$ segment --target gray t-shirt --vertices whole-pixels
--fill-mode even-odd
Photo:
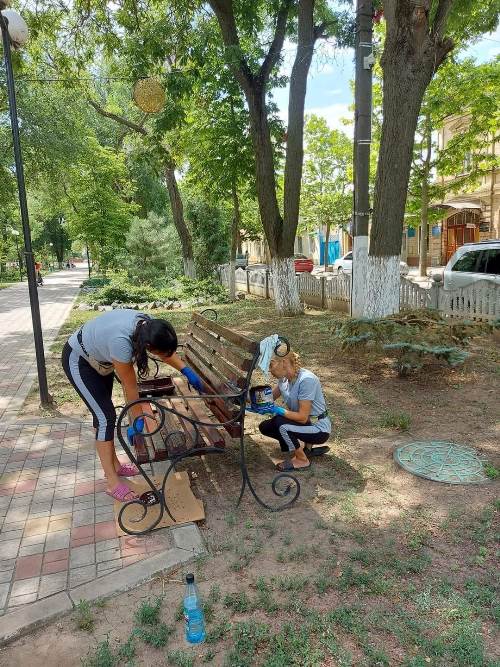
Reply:
[[[311,415],[316,416],[324,413],[327,409],[326,403],[321,386],[319,378],[313,373],[307,369],[301,368],[298,373],[296,380],[290,383],[288,379],[281,379],[278,384],[283,399],[289,410],[298,411],[300,400],[308,400],[312,401],[311,410]],[[331,424],[329,416],[312,423],[317,426],[319,431],[331,433]]]
[[[101,315],[83,325],[82,334],[83,345],[90,356],[101,362],[110,362],[114,360],[125,363],[131,362],[133,354],[132,340],[139,318],[147,316],[135,310],[129,309],[117,309]],[[85,357],[77,338],[77,331],[69,339],[70,346],[78,353]]]

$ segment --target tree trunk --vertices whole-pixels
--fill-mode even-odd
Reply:
[[[383,73],[383,121],[374,197],[373,214],[369,249],[365,315],[372,318],[385,316],[399,311],[400,272],[399,268],[404,216],[414,140],[418,117],[424,93],[434,74],[454,44],[442,36],[451,4],[450,0],[440,0],[434,18],[434,25],[429,25],[430,0],[414,3],[388,0],[383,4],[388,27],[382,63]]]
[[[278,61],[282,50],[290,11],[294,3],[290,0],[281,0],[276,16],[275,32],[268,52],[257,75],[253,73],[242,52],[234,14],[233,2],[229,0],[208,0],[216,15],[226,48],[231,55],[232,69],[245,95],[250,115],[250,127],[255,159],[257,194],[261,219],[270,250],[276,306],[279,314],[292,315],[302,312],[293,263],[294,242],[298,220],[303,151],[303,131],[304,107],[307,77],[317,36],[313,22],[314,0],[300,0],[298,6],[298,46],[290,82],[288,143],[285,170],[285,197],[284,224],[277,201],[274,157],[266,105],[266,92],[271,71]],[[235,62],[236,52],[240,56]]]
[[[326,225],[325,239],[324,256],[324,264],[325,272],[327,271],[329,263],[328,258],[329,250],[329,246],[330,232],[331,224],[329,220]]]
[[[165,168],[165,177],[170,201],[174,224],[178,233],[181,243],[183,262],[184,276],[195,279],[196,277],[191,234],[185,222],[183,205],[176,179],[174,167],[168,164]]]
[[[241,218],[237,188],[235,180],[233,178],[232,187],[233,215],[232,219],[231,240],[229,270],[229,297],[231,301],[236,301],[236,278],[235,274],[236,262],[236,258],[239,236],[239,230],[241,226]]]
[[[271,263],[272,277],[275,303],[278,313],[287,316],[293,316],[303,313],[303,307],[300,301],[298,289],[298,283],[295,272],[295,263],[293,257],[284,258],[280,257],[273,257]],[[293,305],[298,302],[297,308]]]
[[[303,161],[304,110],[308,75],[314,51],[314,45],[316,41],[314,23],[314,10],[315,0],[302,0],[299,5],[297,55],[294,62],[290,78],[288,113],[287,144],[284,177],[284,220],[282,244],[284,257],[292,256],[298,223]]]
[[[423,166],[422,183],[421,206],[420,241],[419,264],[419,277],[427,277],[428,256],[427,252],[428,238],[428,222],[429,200],[429,183],[431,167],[432,145],[432,132],[430,116],[431,115],[427,114],[425,124],[425,134],[424,139],[426,143],[426,154]]]

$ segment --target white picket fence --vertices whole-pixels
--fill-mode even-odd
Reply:
[[[480,281],[464,288],[450,291],[444,289],[441,283],[433,282],[430,288],[423,287],[402,276],[400,288],[400,309],[430,308],[439,310],[444,317],[475,321],[492,321],[500,319],[500,286],[489,281]],[[349,274],[315,276],[307,273],[303,273],[296,276],[300,296],[303,302],[318,308],[348,312],[350,305],[351,279]],[[272,281],[269,271],[262,269],[236,269],[236,290],[273,300],[274,295]],[[222,285],[229,286],[229,270],[227,265],[219,267],[219,274]]]

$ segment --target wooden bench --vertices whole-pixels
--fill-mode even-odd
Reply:
[[[245,406],[253,372],[258,362],[260,351],[259,343],[224,326],[202,314],[194,313],[180,346],[179,353],[185,361],[200,377],[204,384],[204,391],[202,395],[190,389],[184,377],[174,377],[167,395],[155,396],[155,391],[139,385],[141,397],[149,400],[157,418],[158,425],[154,432],[135,436],[132,449],[124,436],[129,406],[124,407],[119,417],[117,432],[121,443],[131,460],[139,466],[144,477],[152,484],[142,467],[146,463],[169,460],[171,464],[166,474],[165,479],[176,463],[186,457],[223,452],[225,447],[239,441],[241,457],[242,486],[238,502],[242,497],[247,486],[259,504],[271,510],[279,510],[292,504],[301,492],[298,480],[289,473],[281,473],[273,479],[272,490],[277,496],[286,496],[286,502],[275,508],[262,501],[251,483],[245,461],[244,432]]]

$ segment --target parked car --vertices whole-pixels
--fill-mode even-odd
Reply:
[[[235,268],[241,268],[246,269],[248,265],[248,254],[236,254],[235,263]]]
[[[312,273],[314,266],[312,259],[308,258],[305,255],[299,254],[294,255],[295,269],[295,273],[303,273],[305,272]]]
[[[352,250],[340,258],[336,260],[333,265],[333,269],[337,274],[348,273],[352,273],[352,263],[353,255]],[[409,272],[409,268],[407,263],[401,260],[400,265],[400,275],[406,276]]]
[[[443,280],[444,288],[448,290],[461,288],[481,280],[487,280],[500,285],[500,240],[490,240],[464,244],[452,255],[443,272]]]

